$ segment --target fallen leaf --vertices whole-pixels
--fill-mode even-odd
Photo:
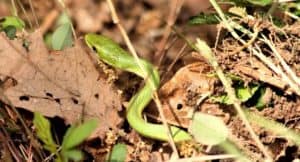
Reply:
[[[191,134],[195,137],[196,141],[206,145],[215,145],[220,144],[220,143],[225,141],[228,136],[229,132],[229,131],[222,119],[219,118],[215,116],[203,113],[197,112],[194,116],[191,124],[189,129],[190,129]]]
[[[41,33],[37,31],[30,35],[27,40],[31,43],[27,52],[22,46],[22,42],[19,40],[10,41],[6,36],[0,33],[0,75],[13,79],[16,83],[10,86],[6,86],[4,90],[4,94],[14,106],[28,110],[33,112],[37,111],[48,117],[52,117],[57,116],[65,119],[65,122],[71,124],[83,120],[87,120],[91,118],[97,118],[100,122],[98,127],[91,137],[104,137],[106,131],[111,128],[114,129],[123,121],[118,114],[121,108],[120,98],[115,89],[108,84],[99,76],[99,72],[96,70],[94,62],[91,56],[86,52],[82,48],[77,41],[75,46],[62,51],[53,52],[49,52],[43,42]]]
[[[291,94],[293,90],[288,86],[286,82],[285,82],[278,76],[272,73],[273,72],[269,69],[261,62],[255,58],[253,56],[253,58],[241,60],[236,64],[235,64],[233,68],[236,73],[241,73],[260,81],[264,82],[279,88],[285,91],[286,93]]]
[[[164,84],[160,90],[161,98],[163,105],[163,110],[168,122],[175,125],[184,127],[188,127],[191,117],[189,113],[193,111],[197,101],[200,97],[201,94],[208,93],[212,93],[214,89],[214,85],[216,81],[216,77],[210,77],[207,75],[210,70],[209,66],[202,62],[196,62],[198,63],[193,63],[183,67],[177,71],[173,78],[165,84]]]

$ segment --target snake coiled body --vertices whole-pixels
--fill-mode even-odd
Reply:
[[[160,78],[157,70],[150,63],[145,60],[141,59],[139,61],[144,69],[143,71],[138,65],[133,57],[126,51],[122,49],[119,45],[109,38],[101,35],[92,34],[88,34],[85,36],[85,40],[88,46],[96,51],[98,55],[99,59],[112,66],[126,71],[134,73],[139,76],[146,79],[146,83],[144,87],[136,94],[130,99],[127,110],[127,119],[130,126],[134,129],[140,134],[146,137],[164,141],[168,141],[168,136],[167,132],[165,128],[162,124],[155,124],[146,122],[142,117],[142,113],[144,109],[152,99],[152,93],[159,88]],[[175,142],[190,140],[191,136],[185,131],[175,126],[170,127],[172,135]],[[147,73],[145,76],[144,72],[145,70]]]

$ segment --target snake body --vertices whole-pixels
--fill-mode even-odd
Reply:
[[[145,86],[136,94],[131,98],[128,105],[126,118],[130,126],[140,134],[147,137],[163,141],[168,141],[168,136],[167,132],[165,128],[162,124],[157,124],[149,123],[143,120],[142,113],[144,109],[147,105],[152,99],[152,95],[154,91],[158,89],[160,81],[159,72],[154,68],[152,64],[145,60],[139,58],[139,61],[145,70],[143,71],[137,64],[133,56],[132,56],[111,39],[103,35],[89,34],[85,35],[85,42],[89,47],[97,52],[99,59],[112,66],[126,71],[134,73],[139,76],[143,78],[147,78]],[[171,126],[170,128],[173,139],[176,142],[190,140],[191,136],[185,131],[175,126]],[[146,71],[147,73],[145,76],[144,71]]]

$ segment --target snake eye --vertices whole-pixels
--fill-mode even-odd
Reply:
[[[97,50],[95,46],[92,46],[92,50],[95,52],[97,52]]]

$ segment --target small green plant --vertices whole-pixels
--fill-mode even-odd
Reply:
[[[234,87],[237,98],[243,103],[245,103],[251,100],[256,103],[253,103],[250,105],[254,105],[258,108],[260,108],[264,107],[265,103],[261,103],[264,102],[260,99],[263,97],[265,91],[265,87],[262,86],[258,84],[250,84],[246,86],[242,84],[237,84],[239,85],[232,86]],[[221,103],[224,104],[229,105],[233,104],[233,103],[232,99],[231,101],[228,95],[222,95],[218,96],[212,96],[211,99],[215,102]],[[255,97],[256,99],[253,98]]]
[[[62,145],[60,146],[54,142],[51,132],[51,125],[49,121],[39,113],[35,111],[34,116],[34,118],[33,123],[36,129],[36,133],[38,137],[43,143],[43,147],[52,154],[55,155],[55,161],[58,162],[68,162],[70,159],[74,161],[78,161],[82,159],[83,157],[83,153],[75,147],[77,146],[85,140],[93,131],[97,126],[98,121],[96,119],[90,120],[84,123],[76,125],[72,125],[67,131],[63,138]]]
[[[227,2],[232,2],[236,4],[237,5],[248,6],[250,5],[263,6],[271,5],[273,2],[273,0],[227,0]]]
[[[45,37],[45,41],[47,45],[51,48],[55,50],[61,50],[67,47],[68,47],[72,46],[73,42],[72,31],[72,23],[68,15],[64,12],[63,12],[56,22],[56,30],[52,33],[46,35]]]
[[[188,22],[191,25],[199,25],[212,24],[216,24],[220,23],[219,18],[218,20],[218,15],[215,13],[199,13],[198,15],[194,16],[191,17]]]
[[[13,39],[16,37],[16,31],[19,30],[23,29],[25,26],[25,25],[24,21],[19,18],[15,16],[7,16],[1,19],[0,20],[0,31],[4,31],[6,34],[8,38]]]
[[[111,152],[107,157],[106,162],[124,162],[126,158],[127,151],[126,146],[127,145],[119,143],[115,145],[114,145]]]
[[[192,123],[189,129],[191,134],[192,134],[197,141],[203,144],[208,145],[216,145],[223,142],[227,139],[229,132],[226,126],[223,121],[219,118],[212,115],[201,113],[195,113],[192,120]]]

